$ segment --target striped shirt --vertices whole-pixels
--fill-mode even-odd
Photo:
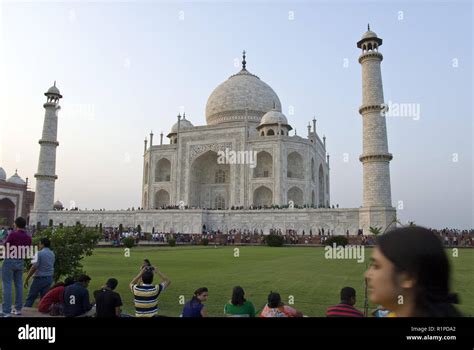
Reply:
[[[327,308],[326,316],[329,317],[364,317],[363,313],[358,310],[351,305],[344,303],[340,303],[340,304],[333,306]]]
[[[134,294],[135,316],[138,317],[153,317],[157,315],[158,308],[157,305],[158,297],[165,288],[165,284],[163,283],[158,285],[146,284],[135,284],[131,286],[132,293]]]

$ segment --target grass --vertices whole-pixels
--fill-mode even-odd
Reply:
[[[96,249],[93,255],[85,259],[84,268],[91,277],[90,292],[99,288],[110,276],[119,279],[117,290],[121,295],[124,305],[123,312],[133,313],[133,299],[127,285],[138,272],[144,258],[148,259],[170,277],[172,284],[159,298],[160,315],[178,316],[182,310],[181,298],[189,299],[196,288],[204,286],[209,288],[209,299],[206,305],[210,316],[222,316],[224,304],[230,299],[232,288],[236,285],[242,286],[246,292],[246,298],[255,304],[256,309],[261,309],[265,304],[268,293],[273,290],[280,293],[287,304],[292,295],[294,306],[308,316],[324,316],[327,306],[337,303],[339,291],[343,286],[353,286],[357,292],[357,307],[362,311],[364,304],[364,281],[363,274],[366,268],[365,263],[358,263],[354,260],[329,260],[324,258],[324,249],[312,247],[286,247],[280,248],[258,247],[239,247],[239,257],[234,257],[234,247],[163,247],[143,248],[131,248],[130,257],[125,257],[123,248],[104,248]],[[474,249],[459,249],[459,257],[451,259],[453,271],[453,290],[458,293],[461,299],[460,310],[467,315],[474,315]],[[365,258],[367,262],[371,251],[367,248]]]
[[[89,288],[90,295],[111,277],[117,278],[119,282],[117,289],[122,298],[124,312],[134,314],[133,297],[128,287],[129,283],[138,272],[144,258],[150,259],[152,264],[160,268],[172,281],[170,288],[159,297],[160,314],[168,316],[178,316],[182,310],[181,298],[189,299],[196,288],[204,286],[209,289],[209,299],[206,304],[210,316],[222,316],[224,304],[230,299],[232,288],[236,285],[242,286],[246,292],[246,298],[254,303],[257,311],[265,305],[267,296],[270,291],[278,291],[286,304],[292,297],[294,306],[308,316],[324,316],[327,306],[337,303],[340,289],[346,286],[353,286],[357,292],[357,308],[363,311],[364,301],[364,281],[363,274],[366,268],[366,263],[358,263],[354,260],[329,260],[324,258],[324,247],[290,247],[274,248],[259,246],[239,247],[239,257],[234,257],[234,247],[200,247],[135,247],[130,250],[130,257],[125,257],[123,248],[97,248],[92,255],[83,261],[84,269],[92,278]],[[461,301],[459,308],[466,315],[474,316],[474,249],[459,249],[459,257],[451,258],[453,273],[453,290],[459,294]],[[365,250],[365,260],[369,261],[370,249]]]

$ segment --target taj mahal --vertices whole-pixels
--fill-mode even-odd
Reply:
[[[129,211],[56,210],[54,199],[55,183],[58,178],[56,174],[56,151],[59,144],[57,138],[61,94],[55,83],[46,93],[44,125],[41,138],[34,204],[29,220],[31,225],[73,225],[78,222],[87,225],[142,227],[145,232],[201,233],[203,227],[213,230],[247,229],[267,233],[273,228],[292,229],[298,232],[316,232],[321,228],[340,234],[356,234],[360,229],[369,234],[369,227],[379,227],[383,230],[395,225],[396,211],[392,205],[389,166],[392,156],[388,150],[386,120],[381,112],[384,106],[381,70],[382,54],[379,50],[383,40],[368,28],[356,45],[361,51],[359,62],[362,68],[362,103],[358,110],[362,124],[362,152],[359,159],[363,169],[363,194],[360,208],[333,208],[330,196],[330,158],[326,148],[326,140],[319,132],[321,122],[310,118],[306,132],[298,134],[284,114],[279,96],[272,88],[256,75],[249,71],[244,50],[240,70],[216,87],[207,100],[205,113],[206,125],[195,126],[185,114],[180,115],[165,138],[162,132],[155,144],[152,132],[144,142],[143,157],[143,174],[141,190],[141,209]]]

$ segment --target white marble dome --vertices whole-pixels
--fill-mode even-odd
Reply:
[[[26,183],[17,173],[17,171],[15,171],[15,174],[8,179],[7,182],[20,185],[25,185]]]
[[[276,124],[287,125],[288,123],[287,119],[284,114],[277,110],[273,109],[272,110],[266,113],[262,118],[259,126],[267,125],[272,124]]]
[[[254,121],[259,122],[262,116],[267,112],[271,110],[274,104],[277,111],[281,111],[281,104],[278,96],[272,88],[258,77],[252,74],[243,68],[239,73],[235,74],[215,88],[208,99],[206,107],[206,120],[208,125],[218,124],[223,122],[234,121],[241,121],[245,120],[246,114],[249,121]]]
[[[194,126],[190,121],[183,116],[183,118],[179,121],[180,125],[179,126],[180,130],[187,129],[195,127]],[[170,134],[171,133],[177,133],[178,129],[178,122],[177,122],[172,126]]]
[[[363,34],[362,39],[364,39],[377,38],[377,34],[374,32],[370,30],[367,31]]]
[[[6,181],[6,174],[5,170],[1,167],[0,168],[0,181]]]

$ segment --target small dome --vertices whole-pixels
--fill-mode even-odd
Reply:
[[[62,94],[61,96],[59,89],[56,86],[56,82],[54,82],[54,85],[49,88],[45,94],[46,96],[51,95],[56,95],[62,98]]]
[[[55,201],[53,207],[56,208],[63,208],[63,206],[62,201],[61,203],[58,199],[56,202]]]
[[[180,130],[192,128],[195,126],[188,120],[183,116],[179,123],[180,124],[179,126]],[[171,133],[177,133],[178,129],[178,122],[177,122],[172,126],[170,134]]]
[[[275,109],[272,109],[272,110],[264,114],[259,125],[260,126],[271,124],[278,124],[287,125],[288,123],[287,119],[284,114],[279,111]]]
[[[367,31],[363,34],[362,39],[364,39],[377,38],[377,34],[374,32],[370,30]]]
[[[17,173],[17,171],[15,171],[15,174],[8,179],[7,182],[20,185],[25,185],[26,183]]]
[[[6,174],[5,170],[1,167],[0,168],[0,181],[6,181]]]

